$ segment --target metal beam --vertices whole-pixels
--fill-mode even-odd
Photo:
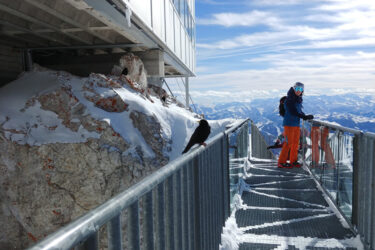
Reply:
[[[108,43],[112,43],[116,42],[112,40],[107,37],[104,36],[99,33],[93,31],[83,24],[78,22],[79,21],[74,20],[59,12],[57,10],[45,5],[42,3],[38,1],[34,0],[26,0],[26,2],[50,14],[63,21],[64,22],[68,23],[76,27],[78,27],[92,35]]]
[[[2,3],[0,3],[0,10],[4,11],[10,14],[29,21],[36,24],[46,27],[55,31],[56,32],[61,33],[77,41],[78,41],[82,42],[86,44],[90,44],[94,43],[92,41],[88,41],[79,37],[66,32],[64,32],[60,29],[42,20],[32,17],[32,16],[14,9],[9,7]]]
[[[92,31],[97,31],[112,30],[110,27],[106,26],[103,26],[99,27],[86,27]],[[80,28],[62,28],[61,31],[66,32],[83,32],[84,30]],[[54,30],[48,29],[37,29],[33,30],[29,30],[32,31],[34,33],[49,33],[54,32]],[[22,34],[26,32],[18,31],[12,31],[12,33],[17,34]]]
[[[125,17],[106,1],[88,0],[65,0],[78,9],[82,9],[92,16],[111,28],[118,33],[135,43],[140,43],[144,44],[147,48],[158,48],[158,45],[139,30],[132,25],[130,28],[125,25],[127,21]]]
[[[23,47],[26,46],[30,45],[35,46],[47,46],[48,44],[44,42],[39,41],[35,41],[35,39],[33,39],[17,36],[12,34],[5,31],[1,31],[0,34],[10,40],[11,44],[14,41],[19,41],[25,44]]]
[[[65,46],[45,47],[40,47],[28,48],[26,49],[35,50],[61,50],[88,49],[98,49],[117,48],[129,48],[142,46],[142,44],[100,44],[96,45],[92,45],[72,46]]]
[[[164,52],[164,62],[176,69],[181,75],[182,76],[194,76],[193,73],[182,64],[175,60],[174,56],[173,58],[169,53]]]
[[[69,43],[62,41],[59,40],[51,36],[35,33],[35,31],[18,25],[8,22],[9,21],[0,20],[0,24],[11,27],[11,28],[19,30],[21,32],[17,32],[11,31],[8,33],[13,35],[20,34],[24,34],[22,33],[32,34],[38,37],[64,45],[69,45]]]
[[[186,108],[189,108],[190,107],[189,102],[190,95],[189,92],[189,78],[187,77],[185,77],[185,90],[186,104]]]

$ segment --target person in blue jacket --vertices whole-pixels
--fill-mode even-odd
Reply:
[[[288,92],[287,97],[284,103],[285,111],[283,122],[285,138],[285,142],[283,145],[278,161],[278,168],[284,168],[301,167],[301,164],[297,161],[298,157],[298,153],[300,133],[300,119],[308,120],[309,119],[313,119],[313,115],[305,115],[302,109],[302,103],[303,101],[302,96],[304,92],[304,84],[300,82],[296,82],[293,87],[290,88]],[[287,162],[288,158],[289,154],[289,163]]]

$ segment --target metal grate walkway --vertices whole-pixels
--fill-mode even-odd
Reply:
[[[239,248],[240,250],[251,249],[312,249],[316,250],[331,249],[357,249],[359,240],[349,228],[342,218],[335,213],[335,209],[331,208],[309,173],[302,168],[284,169],[277,168],[276,163],[253,163],[247,171],[247,178],[244,178],[247,186],[242,194],[243,205],[236,212],[235,216],[238,227],[244,233],[242,237],[244,239]]]

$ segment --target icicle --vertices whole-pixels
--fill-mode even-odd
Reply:
[[[129,29],[131,26],[131,18],[132,12],[129,1],[127,0],[123,0],[126,6],[125,9],[125,13],[127,22]]]

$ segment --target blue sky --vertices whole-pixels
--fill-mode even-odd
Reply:
[[[286,91],[296,81],[304,82],[306,86],[306,91],[333,88],[348,88],[375,89],[375,5],[373,0],[314,0],[310,1],[302,0],[196,0],[197,77],[190,79],[190,89],[193,97],[199,99],[203,96],[211,96],[217,101],[236,95],[237,100],[245,100],[247,95]]]

